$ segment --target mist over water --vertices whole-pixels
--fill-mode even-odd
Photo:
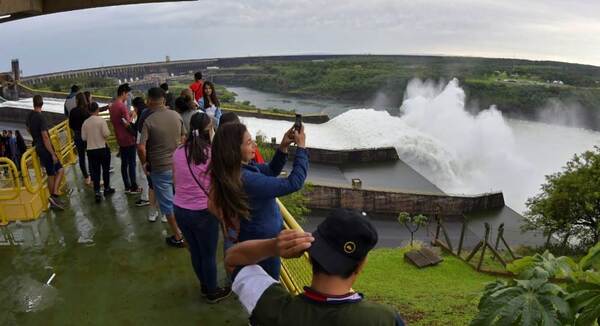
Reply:
[[[474,114],[478,110],[468,110],[465,106],[465,95],[456,79],[447,83],[413,80],[408,84],[400,111],[400,116],[393,116],[386,111],[370,109],[355,109],[346,111],[323,125],[305,124],[307,133],[307,146],[314,147],[336,149],[369,148],[394,146],[403,160],[447,193],[464,194],[474,194],[493,191],[503,191],[507,204],[519,212],[526,211],[525,201],[538,192],[545,176],[559,171],[574,154],[582,152],[600,144],[600,133],[584,129],[554,125],[546,123],[517,120],[504,118],[494,106]],[[280,137],[289,126],[289,122],[246,118],[242,118],[252,133],[261,133],[269,137]],[[548,113],[545,121],[554,121],[561,118]]]
[[[423,133],[436,140],[447,154],[443,157],[437,156],[438,165],[449,167],[450,170],[433,171],[405,156],[402,142],[396,145],[401,158],[406,159],[411,166],[429,178],[446,192],[457,193],[477,193],[502,190],[515,191],[514,183],[532,183],[531,177],[534,172],[534,166],[518,152],[512,129],[499,111],[492,107],[475,115],[468,112],[465,107],[465,95],[457,80],[453,79],[445,85],[417,80],[413,80],[408,84],[404,101],[400,110],[402,115],[399,119],[408,126]]]

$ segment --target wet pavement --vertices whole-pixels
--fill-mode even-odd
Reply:
[[[24,223],[12,223],[5,227],[0,227],[0,325],[247,325],[247,316],[234,296],[214,305],[206,304],[200,296],[200,287],[192,268],[187,250],[167,247],[163,239],[167,234],[167,225],[158,221],[152,224],[147,221],[148,207],[139,208],[134,205],[137,196],[128,196],[123,193],[121,177],[115,172],[111,177],[118,192],[100,204],[95,203],[92,189],[84,186],[79,172],[70,166],[69,181],[73,192],[64,199],[69,202],[67,210],[60,212],[50,211],[38,220]],[[223,284],[222,255],[219,255],[219,276]],[[56,274],[50,285],[45,285],[52,274]],[[118,163],[113,159],[113,164],[118,171]]]

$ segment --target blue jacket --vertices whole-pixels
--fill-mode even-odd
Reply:
[[[275,199],[277,197],[286,195],[297,191],[301,189],[307,176],[308,166],[308,153],[306,149],[301,148],[297,148],[294,162],[293,169],[287,178],[278,178],[287,160],[287,154],[277,150],[273,158],[269,164],[253,164],[243,165],[242,170],[242,179],[245,191],[248,196],[250,208],[250,220],[242,220],[240,227],[239,241],[255,239],[263,239],[275,237],[281,230],[283,225],[280,211]]]

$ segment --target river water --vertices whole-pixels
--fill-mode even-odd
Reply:
[[[258,91],[243,87],[227,87],[238,94],[237,101],[249,101],[259,107],[275,107],[283,109],[293,109],[302,113],[328,113],[333,119],[327,123],[319,125],[306,124],[308,146],[314,147],[340,149],[394,146],[403,160],[447,193],[472,194],[493,191],[503,191],[507,204],[519,212],[524,212],[526,199],[538,193],[546,175],[559,171],[574,154],[589,150],[600,143],[600,133],[591,130],[504,118],[500,112],[491,108],[474,115],[465,110],[465,94],[457,81],[453,80],[447,84],[441,85],[417,81],[409,83],[399,117],[391,115],[383,108],[367,109],[355,105],[327,100],[323,101],[302,99]],[[288,122],[244,118],[245,122],[253,133],[261,133],[268,137],[280,137],[289,126]]]

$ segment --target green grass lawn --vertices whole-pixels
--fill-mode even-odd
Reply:
[[[477,312],[478,299],[485,283],[493,281],[495,277],[478,273],[466,264],[455,257],[444,255],[444,261],[437,266],[423,269],[419,269],[404,261],[403,254],[407,249],[377,249],[369,254],[368,263],[355,286],[356,290],[365,294],[366,299],[388,304],[396,308],[410,325],[467,325]]]

